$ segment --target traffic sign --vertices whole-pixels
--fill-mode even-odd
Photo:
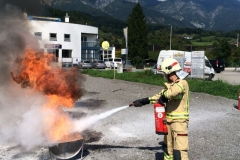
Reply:
[[[108,41],[103,41],[102,43],[102,47],[104,50],[108,50],[108,49],[110,45]]]

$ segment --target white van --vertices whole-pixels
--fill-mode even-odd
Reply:
[[[174,50],[161,50],[158,57],[157,64],[156,73],[158,74],[162,73],[158,71],[160,71],[160,66],[162,61],[167,58],[175,58],[176,56],[177,55],[179,55],[179,57],[184,56],[184,60],[183,64],[180,64],[184,71],[188,72],[191,76],[191,67],[192,53],[190,52]],[[204,73],[204,77],[208,77],[206,78],[210,80],[215,77],[215,72],[209,61],[207,57],[205,55],[205,64]],[[173,56],[175,55],[175,57]]]
[[[111,63],[113,63],[114,67],[117,67],[119,65],[117,64],[122,64],[122,59],[120,58],[105,58],[104,61],[106,65],[106,67],[110,68],[111,67]]]

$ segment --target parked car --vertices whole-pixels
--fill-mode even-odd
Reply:
[[[106,65],[103,60],[96,60],[92,62],[92,68],[99,69],[105,69],[106,67]]]
[[[145,59],[144,66],[146,67],[150,67],[156,64],[158,62],[156,60],[150,59]]]
[[[122,59],[120,58],[105,58],[104,61],[106,65],[106,67],[111,68],[113,68],[113,66],[111,66],[111,64],[114,65],[115,69],[116,68],[118,64],[122,64]]]
[[[122,64],[122,59],[120,58],[113,58],[114,67],[118,67],[118,64]]]
[[[225,70],[225,65],[223,60],[219,60],[218,59],[214,60],[209,60],[211,64],[212,67],[214,68],[215,72],[220,73],[220,72]]]
[[[84,69],[89,69],[87,68],[91,69],[92,67],[92,65],[90,61],[88,60],[81,60],[78,64],[79,68]]]
[[[154,65],[154,67],[153,65],[151,69],[154,74],[157,74],[157,69],[156,71],[157,67],[157,64]]]
[[[113,58],[104,58],[104,60],[103,60],[106,65],[107,68],[110,68],[110,65],[113,60]]]

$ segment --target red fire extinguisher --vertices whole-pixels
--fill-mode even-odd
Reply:
[[[165,122],[166,116],[165,112],[165,108],[164,104],[159,103],[155,103],[154,105],[154,109],[155,123],[156,134],[161,135],[167,135],[168,133],[167,127]]]
[[[240,110],[240,94],[239,92],[238,103],[238,110]]]

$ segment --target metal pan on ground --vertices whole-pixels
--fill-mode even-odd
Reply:
[[[62,141],[56,145],[49,147],[49,150],[56,158],[61,159],[69,159],[75,157],[82,149],[82,153],[83,151],[84,140],[83,137],[78,133],[74,133],[69,136],[63,141]]]

